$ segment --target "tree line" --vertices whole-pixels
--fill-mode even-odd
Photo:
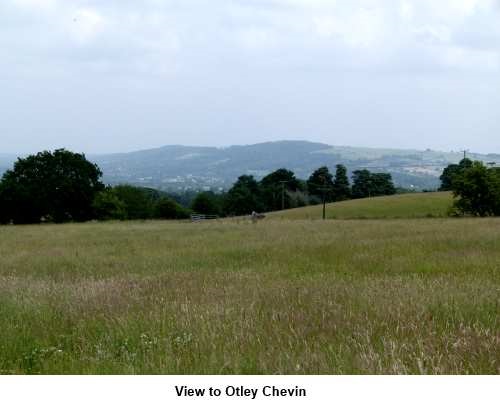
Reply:
[[[346,166],[338,164],[334,175],[324,166],[316,169],[306,181],[298,179],[292,171],[283,168],[270,173],[259,181],[252,176],[246,175],[240,176],[230,190],[225,194],[220,207],[224,215],[244,215],[252,211],[263,212],[275,211],[318,204],[325,202],[329,203],[357,198],[395,194],[396,190],[390,174],[382,173],[372,173],[367,170],[354,171],[352,177],[352,187],[349,181]]]
[[[26,224],[44,222],[79,222],[91,220],[162,219],[185,219],[192,213],[226,216],[247,215],[254,211],[265,212],[352,199],[396,194],[390,173],[373,173],[368,170],[357,170],[352,173],[352,185],[349,179],[347,169],[344,165],[338,164],[334,174],[326,167],[321,167],[314,171],[307,180],[298,179],[291,170],[281,168],[267,175],[259,181],[250,175],[242,175],[226,193],[202,192],[176,196],[153,189],[129,185],[105,186],[101,181],[102,173],[98,166],[88,161],[84,155],[62,149],[52,152],[42,152],[17,161],[12,169],[5,172],[0,181],[0,223]],[[460,163],[447,166],[441,176],[441,191],[451,191],[455,198],[450,215],[500,216],[500,168],[488,167],[481,162],[475,162],[464,158]]]
[[[102,173],[98,166],[86,159],[84,155],[61,149],[52,152],[46,151],[17,160],[12,169],[5,172],[0,181],[0,223],[24,224],[46,222],[79,222],[91,220],[160,219],[187,219],[192,212],[222,216],[248,215],[252,212],[267,212],[328,202],[342,201],[350,199],[396,194],[390,173],[373,173],[367,170],[353,171],[351,186],[346,167],[339,163],[333,175],[327,167],[321,167],[314,171],[307,180],[298,179],[292,171],[284,168],[272,172],[259,181],[250,175],[242,175],[226,193],[200,192],[192,196],[191,201],[186,200],[185,196],[171,195],[157,190],[129,185],[107,186],[101,182]]]

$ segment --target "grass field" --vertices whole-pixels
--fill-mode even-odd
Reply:
[[[159,222],[0,227],[0,373],[153,373],[271,373],[299,374],[306,373],[413,373],[500,373],[500,219],[436,219],[368,221],[275,221],[267,219],[257,224],[229,222],[199,224]]]
[[[328,219],[383,219],[441,217],[447,216],[447,212],[452,204],[452,197],[451,193],[445,192],[436,192],[432,193],[415,193],[347,201],[327,205],[326,215]],[[303,208],[271,213],[271,218],[294,219],[322,219],[322,205],[316,205]]]

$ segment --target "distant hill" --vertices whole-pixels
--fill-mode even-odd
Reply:
[[[391,173],[398,186],[419,190],[428,189],[436,189],[439,185],[439,178],[444,167],[451,163],[457,163],[464,156],[460,153],[448,152],[388,149],[362,148],[330,145],[303,141],[282,141],[240,146],[233,146],[225,148],[205,147],[171,146],[123,154],[102,155],[90,156],[101,167],[105,175],[105,181],[114,184],[124,182],[167,190],[201,189],[206,188],[217,189],[230,187],[241,174],[250,174],[260,178],[274,170],[284,167],[294,171],[299,178],[305,179],[318,167],[326,165],[333,170],[336,164],[342,163],[351,171],[363,168]],[[500,155],[468,154],[471,159],[500,162]]]
[[[126,153],[86,156],[101,167],[104,173],[104,181],[110,184],[127,183],[171,191],[212,189],[228,189],[241,174],[250,174],[259,179],[274,170],[284,167],[294,171],[299,178],[305,179],[318,167],[326,165],[333,170],[336,164],[342,163],[351,171],[363,168],[391,173],[397,186],[419,190],[428,189],[436,189],[439,185],[439,177],[444,167],[451,163],[456,163],[462,158],[463,154],[451,152],[366,148],[338,146],[302,141],[282,141],[221,148],[209,147],[194,147],[177,145]],[[0,155],[0,172],[10,167],[15,159],[13,155]],[[470,153],[469,158],[480,160],[500,162],[500,155],[485,155]]]
[[[327,219],[382,219],[443,217],[447,216],[447,212],[452,204],[452,197],[451,193],[445,192],[436,192],[432,193],[413,193],[398,195],[352,200],[329,204],[327,206],[326,213]],[[276,212],[268,214],[268,218],[275,219],[300,220],[322,219],[322,205],[317,205],[283,211]]]

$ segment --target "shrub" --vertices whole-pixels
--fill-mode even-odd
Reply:
[[[125,203],[119,198],[114,190],[109,188],[97,194],[94,200],[93,205],[95,219],[104,220],[123,220],[127,218],[127,212]]]
[[[154,214],[155,218],[164,219],[184,219],[189,218],[190,211],[182,206],[171,199],[167,198],[162,198],[157,201]]]

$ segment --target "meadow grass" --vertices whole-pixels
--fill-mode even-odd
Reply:
[[[361,199],[327,204],[326,215],[328,219],[388,219],[411,218],[423,218],[446,217],[453,201],[451,192],[434,192],[432,193],[414,193]],[[270,213],[269,216],[276,219],[322,219],[322,205],[317,205],[295,209]]]
[[[171,374],[381,374],[498,374],[500,370],[500,219],[439,219],[364,221],[277,221],[267,219],[257,224],[244,221],[225,221],[197,224],[161,221],[0,227],[0,374]]]

